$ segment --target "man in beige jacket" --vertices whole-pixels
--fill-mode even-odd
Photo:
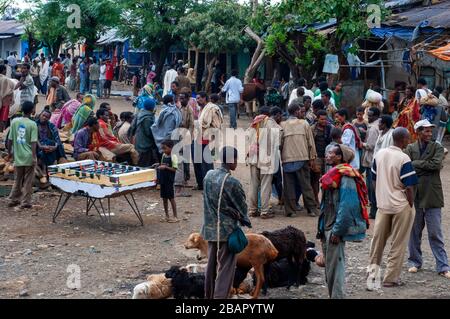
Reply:
[[[308,212],[308,216],[314,217],[319,215],[319,211],[317,205],[310,181],[310,168],[314,165],[314,161],[317,156],[313,134],[308,122],[300,118],[300,105],[294,101],[288,108],[289,118],[285,121],[281,123],[282,131],[282,142],[281,157],[283,165],[284,183],[285,213],[287,217],[295,216],[297,212],[297,195],[295,190],[299,184],[303,195],[304,204]]]
[[[273,175],[278,171],[281,131],[280,123],[282,118],[282,110],[276,106],[270,109],[263,106],[260,110],[261,115],[256,116],[248,131],[249,144],[248,157],[248,161],[250,169],[249,215],[253,217],[258,216],[258,192],[260,189],[261,199],[261,207],[260,211],[262,220],[274,217],[273,213],[269,211],[269,203],[271,194]]]

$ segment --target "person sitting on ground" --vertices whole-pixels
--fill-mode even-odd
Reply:
[[[36,121],[38,129],[38,165],[42,172],[45,177],[47,174],[47,166],[55,164],[55,162],[63,162],[67,161],[66,155],[61,141],[59,135],[59,133],[55,125],[49,121],[51,114],[50,110],[44,109],[39,116],[37,121]]]
[[[55,76],[50,79],[50,89],[47,96],[47,105],[49,105],[51,110],[60,109],[64,104],[70,100],[70,97],[66,89],[66,88],[61,85],[60,84],[60,79]]]
[[[64,104],[60,110],[58,109],[53,112],[50,121],[52,123],[59,129],[64,128],[67,132],[71,127],[71,122],[73,115],[80,106],[83,100],[83,96],[81,93],[77,93],[76,98],[69,101]]]
[[[89,94],[86,94],[83,99],[83,103],[76,111],[73,115],[72,120],[72,124],[71,133],[74,134],[81,128],[84,126],[89,117],[93,116],[93,110],[95,106],[96,99],[93,95]]]
[[[119,141],[113,134],[108,123],[109,121],[109,111],[105,108],[100,108],[96,113],[100,128],[98,132],[94,132],[92,138],[92,142],[90,150],[96,151],[100,152],[104,160],[112,162],[116,160],[116,155],[122,155],[129,154],[133,165],[138,165],[139,155],[132,144],[124,144],[119,142]]]
[[[78,161],[90,159],[91,160],[98,160],[100,156],[99,152],[89,150],[92,140],[92,134],[99,131],[100,127],[97,118],[92,117],[87,120],[87,125],[76,132],[73,143],[74,147],[73,158]]]
[[[120,142],[126,144],[132,144],[129,138],[129,136],[128,132],[131,126],[134,116],[132,112],[122,112],[120,115],[120,122],[117,123],[113,130],[115,136],[117,136]]]
[[[112,109],[109,103],[105,102],[104,102],[100,104],[99,108],[104,108],[108,110],[109,116],[109,122],[111,130],[116,126],[119,121],[119,120],[118,116],[114,113],[113,114]]]

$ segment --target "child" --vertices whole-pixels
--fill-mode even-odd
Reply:
[[[335,145],[342,144],[342,139],[341,141],[342,135],[342,129],[337,127],[333,127],[331,130],[330,135],[332,142],[326,147],[325,152],[325,157],[328,153]],[[325,172],[327,172],[333,167],[327,164],[326,164],[325,168]]]
[[[174,186],[175,174],[178,167],[178,160],[175,154],[172,155],[172,149],[175,143],[171,140],[164,140],[161,144],[161,148],[163,153],[161,163],[158,167],[158,178],[160,186],[160,194],[163,201],[164,208],[165,212],[165,219],[160,220],[164,222],[175,223],[180,221],[177,217],[177,213],[174,190]],[[168,201],[170,201],[172,208],[174,218],[169,218],[168,207]]]
[[[356,116],[357,118],[353,120],[352,124],[357,128],[360,134],[360,138],[362,142],[366,142],[366,137],[368,126],[368,122],[364,119],[364,115],[365,109],[362,107],[358,107],[356,112]]]

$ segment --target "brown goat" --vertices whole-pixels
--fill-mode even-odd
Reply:
[[[275,260],[278,254],[277,250],[269,239],[262,235],[250,233],[247,233],[246,236],[248,240],[248,245],[242,252],[237,255],[237,266],[242,268],[249,269],[254,268],[255,274],[257,280],[255,288],[252,294],[252,298],[257,299],[264,282],[264,265]],[[202,256],[207,256],[208,245],[206,239],[205,241],[199,233],[192,233],[185,244],[185,249],[199,249]]]

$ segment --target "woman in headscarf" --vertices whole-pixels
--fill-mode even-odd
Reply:
[[[402,127],[406,128],[409,132],[411,137],[411,141],[413,142],[418,138],[414,129],[414,124],[420,120],[420,111],[419,102],[415,98],[415,89],[411,86],[407,86],[405,93],[405,97],[399,104],[399,113],[397,119],[394,121],[393,126],[394,128],[398,127]]]
[[[76,99],[73,99],[65,103],[60,110],[55,110],[52,114],[50,121],[52,123],[59,129],[64,128],[69,131],[71,124],[73,116],[77,110],[81,105],[83,100],[83,96],[81,93],[77,93]]]
[[[137,113],[138,112],[144,108],[145,101],[149,99],[153,99],[154,98],[153,96],[154,88],[153,84],[146,84],[141,90],[139,96],[138,96],[133,104],[136,108]]]
[[[41,113],[36,121],[38,129],[38,156],[39,162],[37,162],[46,175],[47,171],[47,166],[55,164],[55,162],[60,160],[62,158],[66,159],[64,148],[60,139],[58,131],[55,125],[49,121],[51,114],[50,110],[44,109]]]
[[[72,134],[76,133],[79,129],[83,127],[89,117],[93,115],[93,110],[95,106],[96,99],[93,95],[89,94],[87,94],[83,99],[83,104],[79,107],[75,113],[72,118],[72,127],[71,132]]]

